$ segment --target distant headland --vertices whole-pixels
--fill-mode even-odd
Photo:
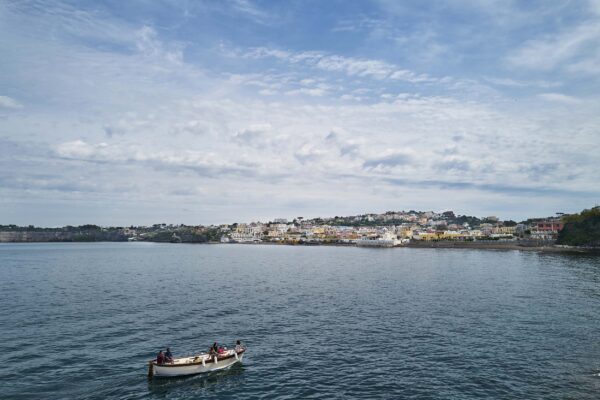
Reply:
[[[527,219],[523,221],[501,220],[494,216],[480,217],[457,215],[452,211],[438,213],[430,211],[390,211],[379,214],[370,213],[353,216],[321,218],[309,218],[298,217],[292,220],[278,219],[267,222],[238,223],[218,225],[189,225],[155,224],[151,226],[105,227],[94,225],[68,226],[57,228],[45,228],[32,226],[0,225],[0,242],[88,242],[107,241],[112,242],[139,241],[177,243],[259,243],[297,245],[333,245],[383,247],[401,246],[427,248],[473,248],[528,249],[555,251],[600,251],[600,207],[596,206],[576,214],[558,214],[552,217]]]

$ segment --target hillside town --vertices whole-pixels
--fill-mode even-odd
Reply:
[[[542,241],[555,241],[562,227],[561,216],[550,218],[526,220],[520,223],[513,221],[501,221],[497,216],[489,216],[481,219],[468,216],[457,216],[451,211],[442,212],[390,211],[380,214],[368,214],[346,217],[306,219],[299,217],[291,221],[279,219],[266,223],[256,222],[220,226],[221,242],[250,243],[268,242],[298,244],[353,244],[361,246],[378,246],[389,247],[421,241],[515,241],[519,239]]]
[[[21,227],[14,225],[0,225],[0,242],[57,241],[143,241],[189,243],[217,242],[222,243],[262,243],[315,245],[326,244],[389,247],[407,245],[411,243],[444,242],[502,242],[533,241],[537,243],[554,243],[564,225],[564,215],[558,213],[555,217],[531,219],[524,221],[501,220],[495,216],[480,218],[456,214],[452,211],[439,212],[427,211],[389,211],[381,214],[372,213],[353,216],[324,218],[306,218],[300,217],[290,220],[280,218],[267,222],[257,222],[202,226],[157,224],[147,227],[139,226],[105,228],[94,225],[85,225],[78,227],[49,228]]]

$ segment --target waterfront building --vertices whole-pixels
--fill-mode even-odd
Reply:
[[[541,232],[545,232],[558,233],[564,226],[560,219],[546,219],[548,220],[538,221],[535,226],[535,230]]]
[[[491,230],[491,234],[494,235],[514,235],[516,232],[516,226],[509,226],[511,227],[505,226],[500,226],[498,227],[493,227]]]
[[[238,224],[234,231],[230,235],[232,241],[243,243],[256,242],[260,242],[262,236],[263,228],[262,224],[255,223],[247,224],[241,223],[243,224]]]
[[[355,242],[357,246],[382,247],[392,247],[401,244],[396,235],[391,232],[386,232],[380,235],[370,235],[364,236],[360,238]]]
[[[559,218],[554,218],[535,222],[531,229],[531,237],[535,239],[546,240],[555,240],[558,236],[558,234],[562,229],[564,225]]]

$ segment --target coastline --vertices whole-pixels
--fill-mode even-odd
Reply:
[[[507,242],[458,242],[443,241],[439,242],[410,242],[403,247],[417,248],[448,249],[471,249],[494,250],[511,250],[530,251],[554,253],[565,253],[596,254],[600,254],[600,248],[593,248],[577,247],[554,245],[522,245],[517,243]]]
[[[361,247],[363,248],[380,249],[403,248],[434,249],[468,249],[491,250],[512,250],[555,253],[600,254],[600,248],[592,248],[552,245],[520,245],[516,243],[508,242],[463,242],[441,241],[435,242],[419,241],[391,247]],[[315,244],[275,242],[258,242],[256,243],[221,243],[225,245],[237,244],[246,245],[263,245],[286,246],[309,246],[307,247],[320,246],[351,247],[360,247],[353,244],[339,243],[323,243]],[[216,241],[211,244],[221,244]]]
[[[353,243],[338,243],[334,242],[316,243],[264,242],[232,242],[226,243],[214,241],[198,242],[174,242],[145,240],[141,241],[106,240],[84,241],[53,241],[49,240],[41,241],[23,241],[0,241],[0,244],[53,243],[150,243],[173,244],[210,245],[235,245],[300,246],[313,247],[317,246],[340,247],[358,247],[374,249],[408,248],[423,249],[465,249],[519,251],[554,253],[570,253],[600,255],[600,248],[565,246],[550,244],[544,245],[520,244],[516,242],[479,241],[475,242],[453,241],[415,241],[404,244],[389,247],[367,246],[357,246]]]

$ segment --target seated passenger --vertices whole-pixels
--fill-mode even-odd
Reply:
[[[166,352],[164,356],[164,359],[166,363],[173,363],[173,357],[169,347],[167,347]]]
[[[224,347],[220,346],[218,348],[218,354],[222,354],[226,352],[225,351]]]
[[[209,352],[210,355],[214,355],[217,354],[218,350],[218,346],[216,342],[214,342],[214,344],[210,347]]]
[[[165,359],[162,349],[158,354],[156,359],[156,363],[159,365],[163,365],[165,361]]]
[[[244,347],[242,345],[240,340],[237,340],[236,343],[235,347],[235,351],[238,352],[242,351]]]

